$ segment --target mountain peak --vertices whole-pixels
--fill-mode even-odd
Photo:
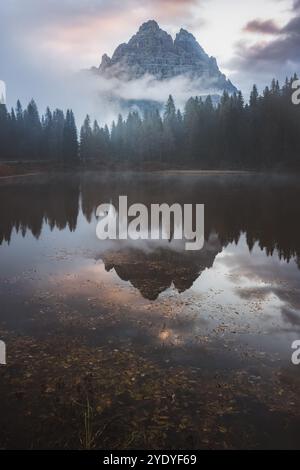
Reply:
[[[195,42],[196,40],[196,38],[194,37],[192,33],[191,33],[185,29],[181,28],[179,32],[178,34],[177,32],[177,36],[179,36],[188,37],[194,40]]]
[[[208,55],[190,32],[181,28],[174,41],[170,34],[160,28],[158,24],[155,20],[149,20],[141,25],[137,33],[126,43],[120,44],[116,49],[111,60],[105,53],[97,73],[109,77],[116,76],[123,80],[137,79],[147,74],[151,75],[160,80],[170,79],[179,76],[186,76],[194,80],[199,80],[199,92],[207,89],[221,92],[227,90],[230,94],[237,90],[219,69],[216,60]]]
[[[105,53],[106,54],[103,54],[101,63],[100,67],[104,68],[103,69],[110,66],[111,62],[111,60],[109,56]]]
[[[158,31],[160,28],[158,24],[155,20],[149,20],[141,25],[139,29],[139,32],[143,32],[147,31],[152,32]]]
[[[181,28],[179,33],[177,33],[174,43],[174,46],[179,49],[179,52],[181,50],[192,55],[199,56],[197,57],[202,58],[206,55],[203,49],[197,41],[193,34],[182,28]]]

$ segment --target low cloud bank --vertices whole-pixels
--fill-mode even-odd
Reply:
[[[183,110],[186,102],[192,96],[220,95],[220,90],[215,90],[213,82],[209,83],[209,80],[193,79],[186,76],[180,76],[167,80],[159,80],[152,76],[146,75],[138,79],[127,81],[123,81],[117,78],[105,78],[87,71],[84,71],[74,77],[73,83],[69,86],[68,93],[68,102],[73,109],[78,120],[80,123],[88,112],[92,119],[97,119],[100,124],[109,124],[118,117],[119,112],[126,116],[130,110],[135,109],[142,113],[139,103],[145,101],[156,102],[162,107],[167,100],[170,94],[174,97],[177,107]]]

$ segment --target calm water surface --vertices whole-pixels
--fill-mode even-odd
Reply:
[[[0,448],[150,448],[154,449],[241,448],[300,448],[300,405],[299,401],[300,368],[291,364],[292,342],[300,337],[300,179],[282,176],[171,174],[128,174],[57,175],[17,178],[0,182],[0,337],[7,345],[7,366],[0,366]],[[118,204],[118,196],[127,194],[129,203],[205,203],[205,246],[200,252],[186,252],[181,242],[100,242],[96,237],[96,207],[103,202]]]

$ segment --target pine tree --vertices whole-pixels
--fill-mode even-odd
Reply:
[[[163,121],[163,152],[165,157],[165,161],[172,161],[174,157],[174,154],[176,150],[176,132],[177,122],[176,109],[174,101],[172,95],[169,95],[165,108],[164,112]]]
[[[41,158],[42,134],[42,127],[38,110],[35,101],[32,99],[28,105],[24,113],[24,131],[26,136],[24,153],[28,155],[28,160],[36,160]]]
[[[63,133],[63,156],[64,164],[68,166],[75,166],[78,162],[78,146],[77,131],[73,111],[71,110],[67,110],[64,126]]]
[[[93,134],[91,126],[90,119],[89,115],[87,115],[81,128],[80,135],[80,156],[81,160],[86,162],[87,161],[92,159],[93,155]]]
[[[10,155],[9,129],[9,116],[7,110],[6,105],[0,103],[0,135],[1,149],[0,156],[1,160],[5,160],[9,159]]]
[[[101,129],[97,121],[98,120],[95,120],[93,125],[92,136],[92,158],[103,162],[105,161],[106,151],[105,133],[103,129]]]
[[[257,106],[258,102],[258,90],[256,85],[253,85],[253,88],[250,95],[250,106],[251,108],[255,108]]]
[[[63,137],[64,133],[65,119],[64,113],[61,109],[56,109],[53,113],[52,118],[52,122],[54,138],[54,144],[53,155],[55,159],[59,162],[63,163]]]

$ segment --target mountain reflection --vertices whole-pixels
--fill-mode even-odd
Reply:
[[[300,266],[300,188],[297,179],[282,177],[269,177],[265,179],[257,175],[228,175],[224,176],[188,175],[112,174],[101,175],[87,174],[82,176],[57,175],[27,178],[13,182],[0,184],[0,244],[9,243],[13,235],[14,229],[25,237],[28,230],[38,239],[42,233],[44,224],[53,229],[76,231],[81,211],[89,224],[96,226],[95,215],[96,206],[104,202],[113,202],[117,207],[119,195],[128,195],[128,204],[139,202],[148,206],[152,203],[205,204],[205,246],[200,252],[190,252],[162,247],[147,252],[134,247],[123,246],[119,243],[117,248],[101,251],[101,257],[107,270],[114,268],[120,278],[131,282],[145,298],[156,299],[161,292],[173,285],[181,293],[189,288],[205,268],[211,267],[217,254],[230,243],[239,241],[241,233],[245,233],[248,247],[250,251],[257,242],[269,257],[276,250],[281,258],[288,261],[294,257]]]
[[[214,261],[217,254],[223,250],[217,237],[213,235],[205,243],[203,249],[197,252],[185,251],[179,252],[164,248],[159,248],[154,251],[149,253],[136,249],[111,250],[101,255],[107,271],[114,269],[120,279],[130,282],[133,286],[139,290],[143,297],[152,300],[156,300],[161,292],[165,291],[173,284],[179,293],[183,292],[191,287],[194,282],[205,269],[212,267]]]

